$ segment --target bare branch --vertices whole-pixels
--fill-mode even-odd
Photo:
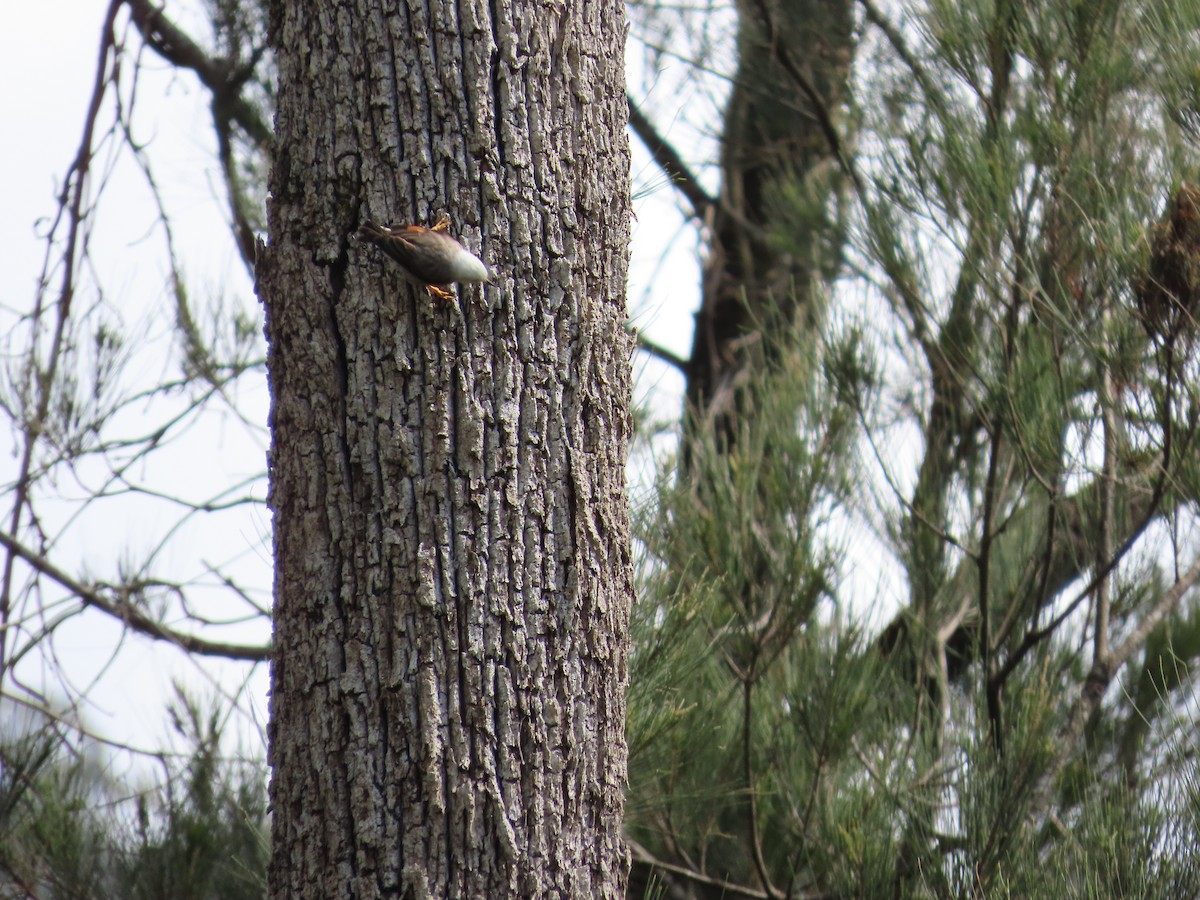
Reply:
[[[219,103],[226,112],[228,118],[237,124],[257,146],[269,154],[274,142],[273,130],[263,121],[258,110],[240,92],[261,55],[261,49],[253,53],[249,61],[238,66],[231,60],[211,57],[185,32],[164,15],[164,10],[147,0],[125,0],[135,25],[148,45],[167,61],[178,67],[192,70],[214,95],[214,116]]]
[[[626,329],[635,339],[638,349],[657,359],[674,367],[686,376],[689,364],[686,359],[663,347],[651,341],[635,327],[627,323]]]
[[[763,891],[714,878],[692,869],[659,860],[642,845],[627,835],[625,839],[637,861],[656,869],[680,876],[694,882],[719,889],[724,895],[746,897],[756,900],[769,900],[770,895]]]
[[[233,149],[233,124],[238,125],[258,148],[269,157],[274,143],[272,131],[262,119],[257,108],[243,96],[242,90],[261,57],[262,47],[253,52],[249,60],[244,62],[210,56],[188,35],[164,15],[164,11],[147,0],[127,0],[133,22],[148,45],[174,66],[193,71],[212,95],[211,106],[220,162],[225,180],[234,233],[241,257],[249,272],[253,275],[255,232],[245,213]]]
[[[267,645],[249,645],[210,641],[176,631],[150,618],[124,599],[107,597],[100,592],[78,581],[44,557],[27,548],[12,536],[0,531],[0,542],[12,557],[18,557],[78,597],[87,605],[96,608],[121,621],[134,630],[146,636],[173,644],[189,652],[246,661],[265,661],[271,657],[271,647]]]
[[[704,189],[673,146],[662,137],[631,96],[628,96],[629,122],[634,132],[650,152],[654,160],[667,176],[673,186],[689,201],[694,215],[703,222],[715,202]]]

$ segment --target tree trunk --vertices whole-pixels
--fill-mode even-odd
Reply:
[[[853,54],[853,3],[847,0],[738,0],[738,65],[726,111],[722,136],[722,188],[714,213],[711,245],[688,371],[687,398],[691,409],[711,416],[718,435],[731,439],[738,412],[738,374],[773,358],[770,343],[799,329],[811,333],[823,318],[812,284],[831,283],[839,268],[843,238],[839,221],[828,216],[841,185],[839,162],[824,124],[835,118],[846,93]]]
[[[624,9],[617,0],[594,2],[279,2],[271,13],[279,71],[276,166],[271,181],[270,246],[260,248],[259,284],[266,310],[272,404],[271,503],[275,518],[275,646],[271,707],[272,897],[621,897],[628,863],[620,831],[627,750],[623,738],[628,618],[632,584],[624,479],[631,347],[623,329],[630,208],[623,67]],[[450,214],[452,232],[493,268],[493,286],[460,286],[457,306],[427,296],[374,248],[351,237],[361,220],[430,223],[441,210]]]

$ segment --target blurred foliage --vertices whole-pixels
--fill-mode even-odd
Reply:
[[[0,744],[0,896],[46,900],[113,900],[258,900],[266,895],[266,869],[268,853],[265,765],[238,761],[223,756],[221,722],[225,714],[217,705],[206,711],[180,691],[170,716],[183,749],[179,756],[161,758],[161,780],[131,794],[128,779],[115,777],[103,764],[104,750],[87,741],[69,746],[55,717],[25,718],[21,728],[5,728]]]
[[[639,508],[640,588],[634,617],[629,720],[633,895],[652,880],[668,897],[1175,897],[1200,895],[1200,834],[1195,753],[1196,575],[1198,363],[1191,338],[1191,269],[1200,259],[1190,228],[1190,187],[1200,175],[1195,106],[1200,3],[930,2],[889,6],[861,1],[853,96],[824,110],[840,135],[843,188],[828,187],[823,226],[811,177],[771,194],[774,251],[796,259],[843,246],[843,267],[796,289],[831,311],[824,320],[786,315],[797,299],[745,291],[745,317],[732,437],[707,408],[691,409],[679,458],[662,464],[655,498]],[[798,5],[737,2],[737,13],[780,24]],[[801,76],[738,89],[775,92],[777,104],[804,87]],[[663,33],[664,6],[638,18]]]

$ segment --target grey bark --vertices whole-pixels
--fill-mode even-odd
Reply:
[[[631,569],[624,481],[631,347],[623,329],[629,226],[623,8],[619,2],[276,2],[271,31],[279,67],[276,167],[271,180],[270,247],[260,248],[259,282],[266,310],[272,402],[271,495],[277,564],[270,742],[273,843],[270,897],[618,897],[623,893],[628,858],[620,834],[626,759],[623,727]],[[429,222],[445,209],[456,235],[494,269],[497,286],[460,288],[458,308],[429,298],[372,248],[350,237],[361,220]]]

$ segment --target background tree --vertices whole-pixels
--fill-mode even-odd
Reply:
[[[272,9],[272,42],[279,74],[269,245],[260,249],[257,272],[266,311],[272,400],[271,505],[275,515],[276,587],[271,736],[273,835],[270,895],[279,898],[407,896],[616,897],[623,893],[627,857],[620,832],[625,773],[624,700],[632,580],[624,483],[630,344],[623,327],[629,215],[622,11],[620,4],[509,2],[487,6],[446,1],[420,6],[279,3]],[[364,219],[432,221],[441,209],[495,269],[495,287],[462,289],[458,305],[432,300],[353,234]]]
[[[720,129],[720,190],[711,198],[688,161],[660,135],[651,119],[634,104],[630,124],[686,199],[691,213],[709,229],[701,297],[690,358],[683,364],[689,408],[730,439],[736,432],[738,385],[753,375],[754,359],[769,358],[776,350],[774,337],[780,330],[792,336],[800,322],[812,333],[824,322],[826,290],[839,269],[843,233],[839,203],[847,148],[842,146],[831,117],[846,96],[854,48],[852,37],[853,5],[847,0],[811,0],[783,3],[772,0],[745,0],[736,4],[735,62]],[[662,13],[652,4],[635,4],[659,54],[675,35],[675,12]]]
[[[839,312],[815,342],[793,296],[772,330],[777,350],[750,355],[730,445],[703,433],[687,441],[685,477],[666,481],[644,531],[648,560],[633,663],[631,833],[641,872],[682,896],[1044,895],[1070,886],[1143,896],[1175,896],[1196,891],[1194,768],[1186,762],[1197,577],[1195,458],[1194,354],[1181,349],[1192,311],[1188,190],[1197,160],[1190,130],[1196,95],[1187,52],[1197,33],[1194,7],[1104,5],[1083,15],[1072,4],[912,4],[897,21],[863,1],[858,96],[817,116],[853,193]],[[882,572],[863,579],[836,535],[871,527],[901,576],[900,611],[876,637],[868,629]],[[813,98],[795,79],[774,81],[784,104]],[[813,259],[835,232],[792,232]],[[1124,667],[1127,699],[1103,697]],[[1167,329],[1153,321],[1153,308],[1172,310]]]

